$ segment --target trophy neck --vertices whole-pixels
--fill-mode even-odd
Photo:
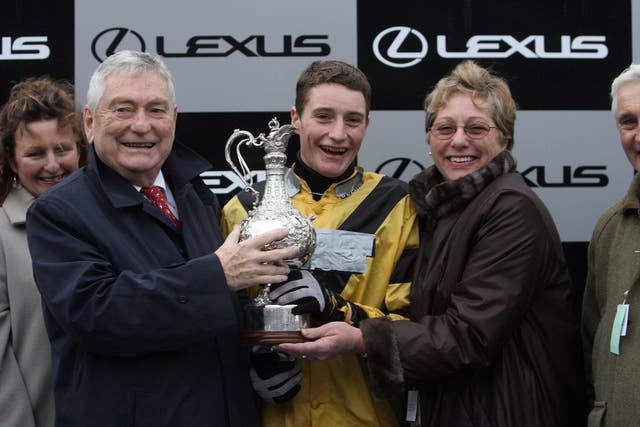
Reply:
[[[288,204],[289,200],[286,192],[284,179],[286,156],[283,152],[271,152],[264,156],[266,175],[266,182],[262,203],[266,203],[271,205],[276,204]]]

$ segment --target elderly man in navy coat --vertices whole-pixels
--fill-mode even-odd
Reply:
[[[217,201],[198,175],[212,166],[190,150],[173,143],[177,111],[171,74],[157,55],[121,50],[100,65],[91,78],[84,115],[85,130],[92,145],[90,164],[36,200],[28,213],[27,228],[35,278],[44,302],[45,320],[52,347],[57,426],[154,426],[206,427],[258,425],[248,373],[248,356],[239,338],[241,330],[240,290],[254,284],[283,282],[290,269],[281,261],[294,255],[296,248],[261,251],[266,243],[286,237],[286,228],[238,242],[239,230],[235,229],[223,243],[218,224]]]

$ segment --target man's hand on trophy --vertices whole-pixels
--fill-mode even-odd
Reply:
[[[315,320],[322,323],[332,320],[344,320],[344,316],[342,312],[335,310],[339,305],[339,301],[343,301],[341,297],[320,284],[310,272],[305,270],[292,270],[288,277],[288,281],[272,290],[268,296],[271,300],[280,305],[293,304],[298,305],[291,311],[295,315],[310,313]],[[333,319],[335,313],[337,313],[339,318]]]
[[[261,345],[254,345],[251,349],[250,357],[251,361],[250,376],[253,388],[260,397],[267,402],[272,403],[283,403],[288,401],[294,397],[300,390],[300,383],[303,375],[300,367],[296,362],[294,357],[273,347]]]
[[[278,228],[239,242],[240,232],[239,226],[235,226],[224,242],[215,252],[219,259],[225,274],[228,287],[235,291],[255,285],[270,283],[279,283],[285,281],[290,270],[283,260],[295,257],[299,250],[296,246],[265,251],[265,247],[268,243],[282,239],[288,235],[288,228]]]

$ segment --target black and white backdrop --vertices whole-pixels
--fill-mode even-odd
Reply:
[[[266,132],[268,121],[273,117],[288,123],[297,76],[314,59],[339,59],[359,66],[370,78],[373,88],[371,123],[358,160],[363,167],[407,180],[430,162],[425,139],[422,100],[438,79],[463,59],[472,59],[501,73],[508,80],[518,105],[514,152],[523,175],[549,208],[560,232],[576,285],[582,287],[586,266],[586,247],[598,215],[625,192],[633,172],[621,150],[610,108],[609,90],[612,78],[632,62],[640,62],[640,0],[605,2],[594,0],[547,0],[529,1],[479,0],[374,2],[362,0],[325,0],[321,2],[282,0],[206,0],[160,1],[94,0],[47,2],[30,0],[4,1],[0,18],[0,102],[4,102],[11,84],[27,76],[46,74],[75,82],[79,109],[84,103],[90,74],[109,53],[127,48],[162,54],[175,77],[179,113],[177,138],[209,159],[215,167],[203,177],[223,203],[242,187],[224,161],[224,144],[236,127],[255,133]],[[262,159],[258,151],[248,161],[261,177]]]

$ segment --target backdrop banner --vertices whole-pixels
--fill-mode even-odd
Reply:
[[[598,215],[625,193],[633,173],[619,145],[619,137],[610,110],[610,81],[634,60],[639,62],[639,28],[640,0],[613,2],[585,1],[475,2],[401,1],[392,3],[349,0],[328,0],[321,2],[234,0],[171,2],[104,0],[63,1],[50,4],[26,0],[6,5],[0,17],[0,102],[5,100],[11,83],[31,75],[48,74],[75,82],[79,107],[85,104],[89,76],[104,57],[121,49],[143,50],[163,56],[175,78],[178,108],[177,139],[202,154],[215,166],[202,176],[223,204],[242,187],[224,160],[224,143],[237,127],[256,134],[267,131],[267,121],[276,116],[280,123],[288,123],[298,74],[314,60],[339,59],[359,66],[370,79],[373,89],[371,121],[358,161],[363,167],[407,180],[431,163],[425,139],[423,101],[427,92],[461,60],[472,59],[506,77],[518,105],[514,152],[521,173],[551,211],[566,249],[580,253],[568,253],[574,269],[584,270],[583,254]],[[247,159],[257,178],[264,176],[261,154],[248,152]],[[294,136],[287,153],[290,160],[294,159],[298,144]]]

